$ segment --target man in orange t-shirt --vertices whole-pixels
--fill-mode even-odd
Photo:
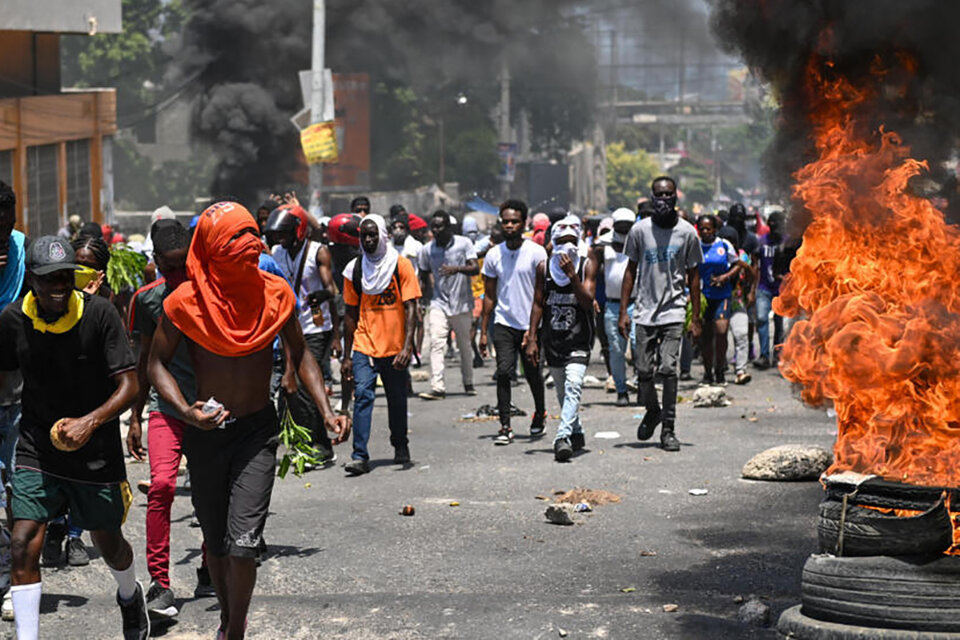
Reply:
[[[394,247],[384,219],[377,214],[368,214],[361,222],[359,231],[362,255],[349,262],[344,271],[343,297],[346,306],[343,362],[341,368],[341,382],[354,381],[354,431],[352,460],[344,467],[349,475],[361,475],[370,472],[367,444],[369,439],[377,376],[381,378],[387,399],[391,442],[395,451],[394,464],[408,464],[410,460],[407,432],[407,370],[412,352],[416,313],[416,300],[421,297],[421,290],[412,264],[406,257],[400,256]]]

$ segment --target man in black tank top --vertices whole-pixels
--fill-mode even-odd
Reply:
[[[584,448],[584,436],[579,417],[582,387],[595,335],[593,305],[597,264],[594,254],[582,256],[579,250],[580,222],[575,216],[569,215],[554,224],[551,238],[553,249],[549,261],[538,266],[530,326],[525,342],[528,358],[539,364],[541,343],[554,380],[561,411],[561,419],[554,443],[555,459],[559,462],[570,460],[574,451]]]

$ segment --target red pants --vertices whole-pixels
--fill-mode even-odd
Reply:
[[[169,588],[169,572],[171,507],[174,499],[178,472],[182,453],[183,432],[187,425],[174,417],[158,412],[150,412],[148,420],[148,445],[151,482],[147,499],[146,530],[146,554],[149,574],[162,588]]]

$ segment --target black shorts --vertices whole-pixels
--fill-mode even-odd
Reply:
[[[191,481],[192,502],[199,520],[208,553],[219,556],[255,557],[267,517],[274,479],[279,425],[274,405],[270,403],[259,412],[239,418],[220,429],[205,431],[189,426],[184,433],[183,449],[187,457]]]

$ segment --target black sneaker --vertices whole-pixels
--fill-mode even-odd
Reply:
[[[725,372],[722,370],[717,370],[714,377],[715,384],[723,386],[726,386],[727,383],[725,377]]]
[[[502,446],[511,444],[514,439],[514,435],[512,429],[509,427],[502,427],[499,431],[497,436],[494,439],[494,444]]]
[[[445,392],[436,390],[432,390],[428,392],[423,392],[419,394],[419,397],[424,400],[441,400],[445,399]]]
[[[573,448],[569,438],[563,438],[555,441],[554,446],[555,460],[558,462],[564,462],[569,461],[573,454]]]
[[[268,559],[269,555],[268,547],[264,537],[261,536],[257,546],[256,557],[256,566],[260,567],[262,563]]]
[[[50,523],[47,527],[46,536],[42,552],[42,561],[45,566],[56,566],[61,564],[64,559],[64,540],[67,532],[66,525],[62,523]]]
[[[692,376],[690,372],[688,371],[682,371],[679,376],[679,380],[682,381],[688,381],[692,380]]]
[[[211,597],[217,596],[209,573],[209,569],[205,566],[197,567],[197,585],[194,591],[194,598]]]
[[[484,366],[485,362],[481,356],[475,353],[473,360],[473,368],[481,368]]]
[[[393,460],[394,464],[407,464],[410,462],[411,458],[408,446],[405,445],[395,448],[395,456]]]
[[[465,395],[470,396],[475,396],[478,394],[477,393],[474,386],[470,385],[471,386],[466,386],[464,387],[464,391]]]
[[[118,593],[116,599],[121,611],[123,635],[124,640],[147,640],[150,633],[150,620],[147,612],[145,595],[141,584],[138,580],[135,593],[132,599],[127,603],[122,602]]]
[[[168,619],[177,616],[178,612],[173,591],[169,588],[164,588],[154,580],[151,583],[146,595],[146,605],[148,616],[152,619]]]
[[[753,366],[759,370],[766,370],[770,368],[770,360],[766,357],[761,356],[753,361]]]
[[[360,459],[352,460],[344,466],[344,469],[347,474],[351,476],[357,476],[369,473],[370,469],[368,461]]]
[[[638,440],[645,441],[651,438],[661,420],[661,411],[657,410],[656,412],[648,411],[645,413],[643,418],[638,426],[637,433]]]
[[[703,376],[700,382],[700,385],[705,386],[711,386],[716,382],[713,375],[710,371],[705,371]]]
[[[78,567],[88,565],[90,561],[88,551],[80,537],[69,537],[66,546],[67,561],[70,566]]]
[[[538,437],[543,435],[545,428],[546,412],[544,412],[539,414],[535,412],[531,421],[530,432],[531,437]]]
[[[680,450],[680,441],[676,438],[673,425],[667,425],[665,424],[661,432],[661,446],[664,451],[672,452],[676,452]]]
[[[573,432],[570,438],[571,444],[575,452],[585,449],[585,438],[584,433],[580,432]]]
[[[624,407],[629,406],[629,395],[626,393],[618,393],[616,402],[616,406],[620,407]]]

